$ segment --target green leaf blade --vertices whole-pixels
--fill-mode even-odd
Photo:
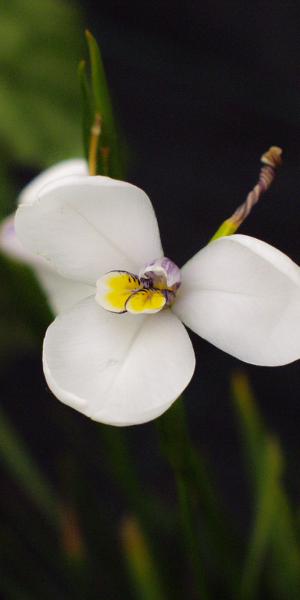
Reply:
[[[97,42],[90,32],[86,30],[86,36],[89,52],[91,68],[91,83],[93,100],[94,116],[98,113],[101,118],[101,130],[100,147],[109,149],[109,164],[108,175],[114,178],[123,179],[123,171],[117,127],[114,116],[110,94],[106,76],[100,51]],[[99,163],[103,173],[103,161],[100,154]]]

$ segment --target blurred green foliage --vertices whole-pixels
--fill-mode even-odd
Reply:
[[[60,160],[82,155],[80,100],[77,72],[78,64],[83,52],[84,40],[79,12],[72,3],[61,0],[13,0],[1,3],[0,14],[0,218],[15,210],[18,191],[22,185],[20,173],[39,171]],[[2,255],[0,262],[1,293],[0,298],[0,354],[2,361],[7,359],[10,353],[39,342],[50,317],[44,296],[29,269],[8,260]]]
[[[222,495],[216,486],[209,465],[204,464],[198,449],[190,440],[182,402],[175,405],[168,420],[164,414],[157,423],[164,456],[174,470],[178,499],[177,511],[170,510],[168,498],[158,500],[136,471],[135,458],[129,451],[127,436],[110,435],[112,428],[100,427],[101,436],[90,436],[88,450],[83,453],[86,442],[85,432],[71,418],[61,426],[69,428],[73,441],[63,462],[62,483],[55,489],[16,429],[2,411],[0,415],[0,462],[17,490],[19,501],[8,506],[3,496],[0,505],[7,518],[0,523],[0,565],[4,575],[0,580],[0,593],[6,598],[46,598],[50,597],[98,600],[105,591],[104,598],[169,599],[195,598],[242,600],[257,600],[264,598],[297,600],[299,596],[300,558],[300,542],[295,511],[288,497],[282,480],[284,461],[279,443],[267,430],[260,415],[247,376],[238,374],[232,378],[232,394],[250,485],[252,522],[247,539],[243,540],[233,525],[236,516],[221,508]],[[110,503],[102,497],[104,491],[95,487],[95,471],[103,471],[104,465],[96,456],[107,456],[106,472],[115,482],[125,504],[122,519],[114,518],[110,511]],[[189,575],[188,563],[201,569],[205,583],[198,594],[196,580]]]
[[[79,92],[76,75],[78,62],[80,58],[83,39],[79,16],[72,3],[59,0],[11,0],[1,3],[0,16],[0,191],[0,214],[5,214],[11,209],[15,187],[13,183],[13,170],[16,165],[27,165],[38,170],[62,159],[82,154],[80,135],[80,117]]]
[[[251,484],[254,510],[252,532],[251,532],[241,579],[240,597],[244,600],[253,600],[259,597],[259,591],[262,574],[267,569],[267,579],[272,598],[295,600],[299,599],[300,581],[300,542],[296,516],[285,490],[283,482],[284,462],[283,453],[278,440],[269,434],[264,425],[258,410],[254,396],[246,376],[242,374],[236,374],[232,379],[232,393],[239,420],[240,430],[243,442],[248,473],[248,478]]]

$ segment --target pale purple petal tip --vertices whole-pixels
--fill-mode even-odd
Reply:
[[[154,280],[158,278],[162,278],[165,280],[167,287],[174,290],[174,291],[178,289],[181,283],[181,277],[180,270],[176,264],[167,257],[163,257],[152,261],[145,266],[140,272],[140,277],[144,276],[149,277]]]

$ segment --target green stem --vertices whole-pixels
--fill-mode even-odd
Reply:
[[[211,242],[222,237],[234,234],[237,230],[237,225],[228,219],[221,224],[221,225],[210,240],[210,242]]]

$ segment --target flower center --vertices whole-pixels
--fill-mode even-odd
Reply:
[[[181,283],[180,270],[169,258],[164,257],[155,260],[145,266],[137,275],[130,272],[117,270],[109,272],[99,279],[97,283],[96,301],[104,308],[112,312],[120,313],[129,312],[134,314],[147,313],[155,313],[173,304],[178,289]]]

